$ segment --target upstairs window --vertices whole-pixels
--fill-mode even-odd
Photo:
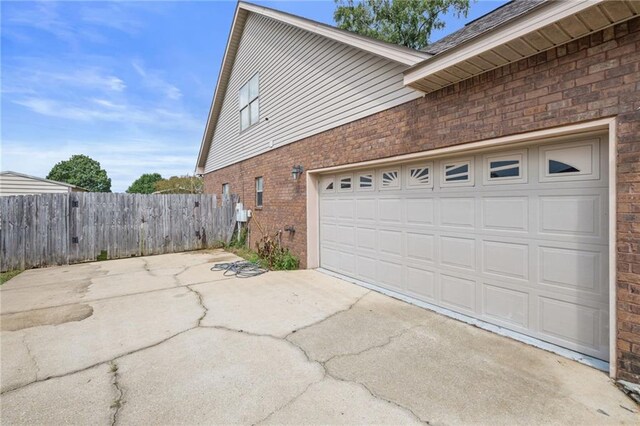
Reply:
[[[256,207],[260,209],[263,205],[263,177],[258,177],[255,179],[256,195]]]
[[[239,96],[240,100],[240,127],[242,131],[259,122],[259,75],[255,74],[245,85],[241,87]]]

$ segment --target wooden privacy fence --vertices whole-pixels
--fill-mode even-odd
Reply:
[[[213,247],[223,241],[229,242],[234,230],[236,196],[226,197],[219,204],[216,195],[208,194],[147,195],[137,194],[87,193],[71,193],[0,197],[0,267],[1,271],[146,255],[179,252]]]

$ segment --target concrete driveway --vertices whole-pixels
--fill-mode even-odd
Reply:
[[[288,423],[395,424],[416,423],[447,424],[466,423],[507,424],[558,423],[567,424],[640,423],[636,406],[600,371],[313,271],[274,272],[248,279],[231,278],[210,270],[212,263],[237,259],[228,253],[219,251],[177,254],[30,270],[1,286],[1,424],[137,424]]]

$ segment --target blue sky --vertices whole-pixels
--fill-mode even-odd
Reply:
[[[85,154],[99,161],[112,179],[112,191],[121,193],[142,173],[159,172],[165,177],[192,173],[198,151],[235,7],[235,1],[151,2],[59,2],[1,2],[1,133],[0,170],[10,170],[45,177],[54,164],[76,154]],[[323,22],[333,24],[334,1],[257,2],[258,3]],[[432,35],[432,42],[502,4],[504,0],[474,2],[467,19],[446,16],[447,28]]]

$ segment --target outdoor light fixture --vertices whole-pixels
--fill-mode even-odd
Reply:
[[[299,177],[303,172],[303,167],[300,165],[295,165],[293,168],[291,173],[293,180],[297,180]]]

